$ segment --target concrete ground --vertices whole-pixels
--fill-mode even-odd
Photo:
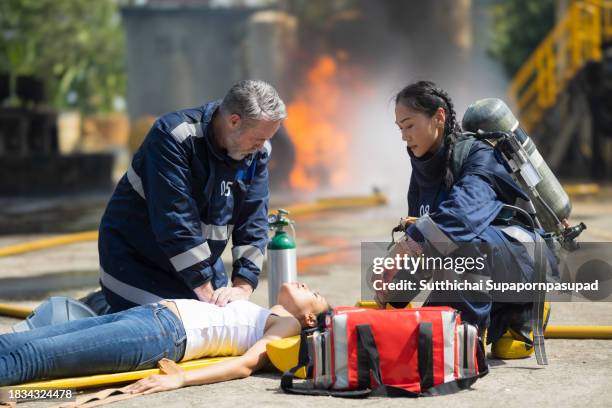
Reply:
[[[523,360],[490,360],[490,374],[477,382],[471,390],[448,396],[414,400],[390,399],[347,400],[328,397],[311,397],[287,395],[279,390],[280,375],[272,371],[259,374],[244,380],[182,389],[115,403],[115,407],[175,407],[212,405],[216,408],[234,408],[243,404],[254,407],[313,407],[381,406],[388,407],[411,405],[426,407],[447,406],[462,407],[519,406],[570,407],[577,406],[612,407],[612,340],[565,340],[551,339],[545,342],[550,364],[545,368],[537,366],[534,358]],[[326,296],[333,305],[352,305],[360,296],[360,242],[365,241],[387,241],[391,228],[406,209],[382,207],[368,210],[334,212],[297,218],[297,224],[300,279]],[[76,297],[86,294],[96,286],[97,256],[96,242],[87,242],[0,259],[0,302],[33,306],[49,295],[60,294]],[[586,241],[612,241],[612,198],[575,202],[572,221],[584,221],[590,227],[580,238]],[[612,303],[554,303],[550,324],[591,325],[612,325]],[[42,235],[0,236],[0,247],[42,237]],[[267,283],[265,277],[251,299],[258,304],[267,305]],[[0,333],[8,332],[15,319],[0,316]],[[25,407],[43,407],[57,405],[50,402],[31,402],[18,405]]]

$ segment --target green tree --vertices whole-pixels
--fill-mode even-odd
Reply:
[[[33,75],[45,81],[51,105],[58,109],[73,108],[87,113],[113,111],[116,98],[124,96],[126,79],[124,37],[120,19],[117,0],[1,0],[0,5],[0,70],[9,72],[13,75]]]
[[[490,53],[500,62],[509,75],[513,76],[554,26],[555,22],[555,0],[504,0],[491,6],[493,22],[493,43],[489,49]]]

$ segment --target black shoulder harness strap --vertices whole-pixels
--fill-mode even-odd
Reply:
[[[468,133],[463,133],[458,135],[457,139],[454,145],[450,165],[454,180],[458,180],[460,177],[462,168],[464,163],[468,156],[472,146],[476,139],[472,134]]]

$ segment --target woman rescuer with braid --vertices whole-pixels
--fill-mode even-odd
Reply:
[[[433,282],[440,281],[467,281],[522,282],[531,281],[534,271],[534,265],[527,248],[505,231],[508,225],[502,211],[503,204],[513,204],[519,199],[529,199],[512,179],[503,162],[489,143],[474,138],[461,155],[461,143],[471,136],[462,132],[450,96],[432,82],[420,81],[404,87],[395,97],[395,118],[411,160],[412,172],[408,194],[408,215],[418,220],[407,229],[403,242],[411,255],[429,258],[477,259],[469,265],[464,264],[460,271],[458,261],[450,272],[447,267],[422,268],[411,274],[401,269],[392,279],[408,278],[415,281],[433,278]],[[460,311],[462,319],[478,326],[483,334],[488,328],[488,342],[494,342],[493,353],[497,352],[495,344],[508,329],[516,341],[525,342],[524,356],[530,355],[533,350],[530,332],[532,303],[525,299],[502,299],[482,285],[480,288],[467,290],[453,289],[456,285],[432,290],[425,305],[449,305]],[[398,306],[409,301],[418,293],[418,289],[410,292],[377,294],[379,299]],[[518,222],[512,226],[533,237],[535,233]],[[509,357],[501,351],[499,357]]]

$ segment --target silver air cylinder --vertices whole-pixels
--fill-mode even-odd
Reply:
[[[287,216],[289,212],[283,209],[279,209],[277,213],[269,216],[269,228],[275,232],[267,246],[267,265],[268,287],[269,306],[271,307],[277,303],[277,299],[280,288],[283,283],[292,282],[297,281],[297,265],[296,246],[295,239],[284,230],[288,227],[292,228],[293,222]]]
[[[544,160],[531,139],[520,126],[518,121],[508,107],[502,100],[495,98],[481,99],[469,106],[463,117],[462,126],[464,130],[475,133],[479,130],[486,132],[512,132],[514,136],[522,148],[509,159],[508,163],[512,169],[513,177],[530,197],[542,226],[546,232],[558,232],[563,228],[559,224],[559,220],[567,219],[572,209],[570,199]]]
[[[271,307],[278,303],[277,300],[280,288],[283,283],[292,282],[297,282],[296,248],[290,249],[268,249],[268,272],[268,292],[269,306]]]

